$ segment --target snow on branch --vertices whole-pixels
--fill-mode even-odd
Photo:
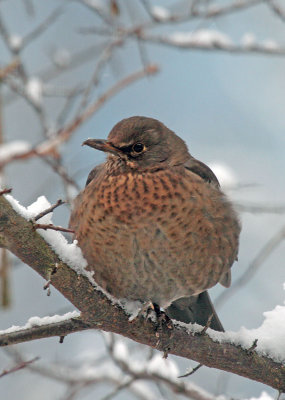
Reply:
[[[254,36],[251,34],[245,34],[239,43],[235,43],[229,36],[219,31],[211,29],[201,29],[194,31],[179,31],[164,35],[154,34],[147,32],[140,28],[136,33],[139,38],[145,42],[154,43],[185,49],[208,50],[212,51],[216,50],[239,54],[244,53],[248,53],[267,54],[281,56],[285,56],[285,47],[272,39],[268,39],[260,42],[256,41]]]
[[[38,327],[46,325],[54,324],[74,318],[79,317],[80,313],[77,311],[72,311],[74,312],[69,312],[61,316],[59,315],[40,317],[35,316],[30,318],[29,319],[25,325],[21,326],[13,326],[5,330],[0,330],[0,335],[4,335],[7,334],[21,331],[29,329],[34,327]]]

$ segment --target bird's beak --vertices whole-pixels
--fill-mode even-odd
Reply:
[[[120,151],[118,148],[114,147],[111,143],[106,141],[107,140],[95,139],[88,139],[82,143],[82,146],[85,145],[96,149],[102,151],[110,153],[117,155],[119,155]]]

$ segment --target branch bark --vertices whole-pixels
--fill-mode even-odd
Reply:
[[[81,318],[53,326],[32,327],[28,332],[23,330],[18,333],[4,334],[0,335],[0,345],[4,345],[52,336],[64,336],[72,332],[87,329],[99,329],[120,334],[138,342],[163,351],[167,349],[169,353],[194,360],[209,367],[216,368],[230,372],[261,382],[285,393],[285,366],[254,352],[248,352],[240,347],[229,343],[219,344],[206,335],[194,335],[181,326],[174,326],[170,336],[170,330],[166,328],[161,330],[159,343],[157,340],[154,323],[139,316],[131,324],[123,309],[117,305],[113,305],[109,299],[101,292],[95,289],[86,277],[78,274],[66,264],[62,262],[40,235],[33,230],[32,222],[26,220],[15,212],[5,197],[0,196],[0,237],[4,237],[3,244],[20,259],[31,267],[45,279],[51,279],[51,284],[57,289],[77,308],[81,311]],[[57,262],[57,272],[51,274]]]

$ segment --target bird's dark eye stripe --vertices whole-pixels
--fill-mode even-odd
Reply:
[[[128,153],[132,151],[132,145],[128,145],[130,146],[121,146],[123,147],[112,146],[114,147],[121,151],[125,152],[123,153]]]

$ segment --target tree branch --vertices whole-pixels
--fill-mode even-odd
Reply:
[[[175,325],[171,333],[166,327],[161,330],[159,343],[156,336],[155,325],[151,320],[147,320],[142,317],[137,317],[131,324],[123,309],[118,304],[114,304],[100,291],[95,288],[86,276],[80,275],[60,260],[40,235],[33,230],[32,223],[26,220],[15,212],[5,197],[0,196],[0,235],[5,237],[7,248],[47,280],[51,278],[51,284],[56,288],[77,308],[81,311],[81,319],[75,321],[50,328],[49,335],[64,336],[71,332],[80,330],[80,324],[83,323],[82,329],[92,328],[117,333],[162,351],[167,349],[169,353],[194,360],[207,366],[231,372],[266,384],[278,390],[285,391],[285,366],[278,363],[267,357],[259,355],[255,350],[251,355],[239,346],[228,343],[219,344],[211,339],[207,334],[202,336],[189,331],[184,327]],[[22,332],[22,341],[32,340],[35,338],[46,337],[47,328],[35,327],[33,332]],[[2,345],[8,344],[12,334],[4,334],[6,343],[1,336]],[[49,274],[54,268],[56,262],[58,267],[55,273]],[[41,335],[39,329],[43,329]]]
[[[137,81],[147,76],[155,75],[159,70],[156,65],[149,65],[144,68],[125,77],[117,82],[112,86],[92,104],[85,110],[71,121],[66,127],[61,130],[51,139],[49,139],[41,143],[34,148],[11,156],[4,161],[0,163],[1,168],[8,163],[17,160],[25,160],[32,157],[47,155],[53,152],[56,147],[69,140],[73,132],[103,106],[103,104],[123,89]]]
[[[54,323],[33,326],[25,329],[21,329],[10,332],[0,331],[0,346],[6,346],[10,345],[29,341],[39,339],[57,336],[59,337],[66,336],[71,333],[72,333],[88,329],[90,329],[90,325],[84,322],[79,318],[70,318],[70,319]]]
[[[15,366],[11,368],[8,370],[3,370],[1,374],[0,372],[0,378],[1,378],[6,375],[17,371],[26,367],[30,364],[38,360],[39,358],[40,357],[35,357],[32,359],[27,361],[23,361]]]

